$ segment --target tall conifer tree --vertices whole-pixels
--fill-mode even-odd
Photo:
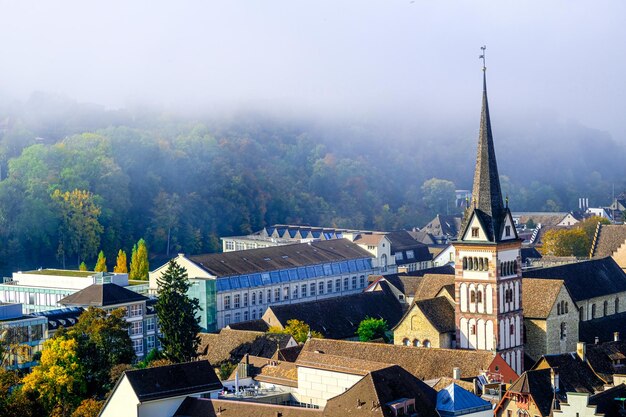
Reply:
[[[106,259],[102,250],[99,253],[96,265],[95,264],[94,271],[97,272],[107,272]]]
[[[133,251],[131,257],[130,271],[129,278],[136,280],[148,280],[149,268],[147,245],[144,239],[140,239],[137,244],[133,247]]]
[[[127,258],[126,254],[121,248],[118,252],[117,258],[116,260],[116,264],[114,268],[114,272],[119,273],[128,273],[127,262]]]
[[[198,300],[189,298],[187,292],[190,286],[186,269],[178,264],[175,260],[170,260],[167,269],[157,280],[158,286],[158,300],[156,304],[156,310],[160,328],[163,336],[159,337],[165,357],[174,362],[183,362],[193,360],[197,355],[197,349],[200,340],[198,334],[200,330],[198,312],[200,308]]]

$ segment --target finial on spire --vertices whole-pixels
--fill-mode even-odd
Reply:
[[[485,50],[486,52],[486,46],[484,45],[480,48],[482,52],[480,56],[479,55],[479,59],[482,59],[483,63],[483,65],[482,69],[485,73],[486,69],[486,55]]]
[[[507,208],[508,208],[509,199],[508,194],[507,194],[505,198],[506,209]]]

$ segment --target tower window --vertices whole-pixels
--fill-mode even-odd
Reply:
[[[471,236],[474,238],[478,238],[479,236],[479,228],[477,227],[472,227],[471,232]]]
[[[477,293],[477,301],[478,303],[482,303],[483,302],[482,291],[479,290]]]
[[[474,290],[471,290],[470,295],[470,301],[471,303],[475,303],[476,301],[476,294]]]
[[[566,339],[567,335],[567,330],[566,323],[564,322],[562,322],[560,326],[560,339],[562,340]]]
[[[505,236],[508,237],[511,235],[511,226],[507,225],[506,227],[505,225]]]

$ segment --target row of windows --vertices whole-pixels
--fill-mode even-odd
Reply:
[[[591,306],[589,319],[593,319],[598,318],[596,310],[596,304],[592,302]],[[603,303],[603,316],[609,315],[608,308],[608,301],[605,300]],[[614,314],[619,313],[619,298],[614,299]],[[584,308],[581,306],[579,309],[579,318],[582,322],[584,319]]]
[[[347,291],[365,287],[365,275],[358,277],[354,276],[350,279],[346,277],[342,279],[329,280],[302,284],[291,287],[288,286],[282,287],[282,300],[281,297],[281,288],[268,289],[264,292],[263,290],[250,292],[250,296],[246,293],[243,293],[243,304],[241,294],[234,294],[231,301],[231,295],[223,295],[223,310],[230,310],[231,308],[238,309],[242,307],[248,307],[248,299],[250,298],[250,305],[254,306],[258,303],[260,305],[264,304],[264,294],[267,295],[265,299],[267,303],[285,301],[290,299],[294,299],[310,297],[327,294],[341,292],[343,283],[343,291]]]
[[[464,270],[468,270],[487,271],[489,266],[489,262],[488,258],[468,257],[463,257],[462,262]]]
[[[286,284],[290,282],[317,279],[324,279],[334,276],[365,273],[371,271],[372,267],[371,259],[355,259],[352,260],[302,267],[259,273],[220,278],[216,280],[216,290],[220,292],[257,287],[265,287],[274,284]]]
[[[431,347],[431,343],[428,339],[424,339],[421,343],[419,339],[414,339],[411,342],[408,338],[404,338],[402,342],[402,344],[406,346],[425,347],[427,348]]]
[[[149,352],[155,348],[160,349],[161,347],[161,343],[159,339],[154,335],[145,337],[146,345],[146,352]],[[143,355],[144,351],[144,346],[143,339],[135,339],[131,342],[136,355]]]
[[[130,323],[128,331],[129,335],[133,336],[143,334],[144,330],[144,322],[140,321],[136,321]],[[145,320],[145,331],[148,332],[154,331],[156,327],[156,322],[154,317],[150,317]]]
[[[500,267],[500,275],[502,276],[517,275],[518,271],[518,266],[517,261],[508,261],[506,262],[501,262]]]
[[[564,301],[560,301],[562,302],[557,303],[557,315],[567,314],[568,312],[568,303]]]

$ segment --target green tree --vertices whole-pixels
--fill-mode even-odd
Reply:
[[[85,371],[78,353],[78,341],[60,336],[47,340],[44,344],[40,364],[34,367],[31,373],[25,376],[22,381],[24,390],[35,394],[38,402],[42,404],[48,415],[69,416],[81,401],[86,392]]]
[[[365,342],[377,339],[383,338],[385,342],[389,342],[389,339],[387,335],[388,330],[388,325],[385,319],[378,319],[367,317],[362,321],[360,323],[357,332],[360,341]]]
[[[272,326],[268,331],[269,333],[284,334],[288,334],[292,336],[297,342],[302,343],[306,342],[309,336],[309,332],[311,337],[316,338],[323,338],[324,336],[319,332],[310,329],[310,326],[306,323],[300,320],[295,319],[287,320],[287,325],[282,329],[276,326]]]
[[[589,255],[590,241],[584,230],[580,228],[572,229],[553,229],[546,231],[542,239],[543,244],[541,250],[543,255],[562,256],[568,256],[585,257]]]
[[[97,417],[103,405],[104,401],[99,401],[92,398],[84,399],[72,414],[71,417]]]
[[[165,192],[160,192],[154,200],[153,204],[152,215],[153,222],[152,229],[153,238],[150,243],[154,249],[156,242],[163,242],[165,247],[166,256],[170,256],[170,249],[172,241],[172,232],[176,232],[182,211],[182,205],[178,194],[169,194]]]
[[[131,363],[136,358],[128,332],[128,323],[125,319],[126,312],[124,308],[115,310],[109,314],[104,310],[93,307],[89,307],[79,318],[77,324],[65,331],[64,337],[77,341],[77,352],[84,370],[84,377],[87,395],[101,398],[111,389],[110,380],[111,369],[118,364]]]
[[[200,330],[198,313],[200,309],[198,299],[190,299],[187,295],[190,285],[186,269],[178,265],[175,260],[170,260],[167,269],[157,280],[158,288],[158,299],[156,305],[156,310],[160,328],[163,336],[159,337],[165,358],[175,362],[183,362],[191,360],[197,356],[197,349],[200,340],[198,334]]]
[[[88,269],[86,264],[83,260],[79,266],[79,270],[82,271],[87,271]]]
[[[425,205],[430,210],[432,214],[448,214],[452,211],[456,211],[455,200],[455,184],[448,180],[432,178],[427,180],[422,184],[421,189],[423,195],[422,200]]]
[[[119,273],[126,273],[128,272],[127,263],[127,257],[125,252],[124,251],[120,249],[117,256],[115,268],[114,266],[114,272]]]
[[[133,247],[133,251],[131,256],[130,271],[129,278],[135,280],[148,280],[149,269],[148,254],[146,243],[144,239],[140,239],[137,243],[137,245]]]
[[[95,266],[94,269],[95,272],[107,272],[106,259],[105,255],[104,257],[104,252],[101,250],[98,255],[98,258]]]
[[[80,265],[81,261],[87,258],[88,254],[95,252],[100,244],[100,235],[104,230],[98,220],[101,213],[101,208],[96,202],[95,196],[88,191],[76,189],[72,191],[61,192],[59,189],[55,189],[51,196],[59,211],[62,220],[59,232],[59,248],[58,253],[62,260],[65,269],[65,255],[73,255],[77,256],[77,265]]]

